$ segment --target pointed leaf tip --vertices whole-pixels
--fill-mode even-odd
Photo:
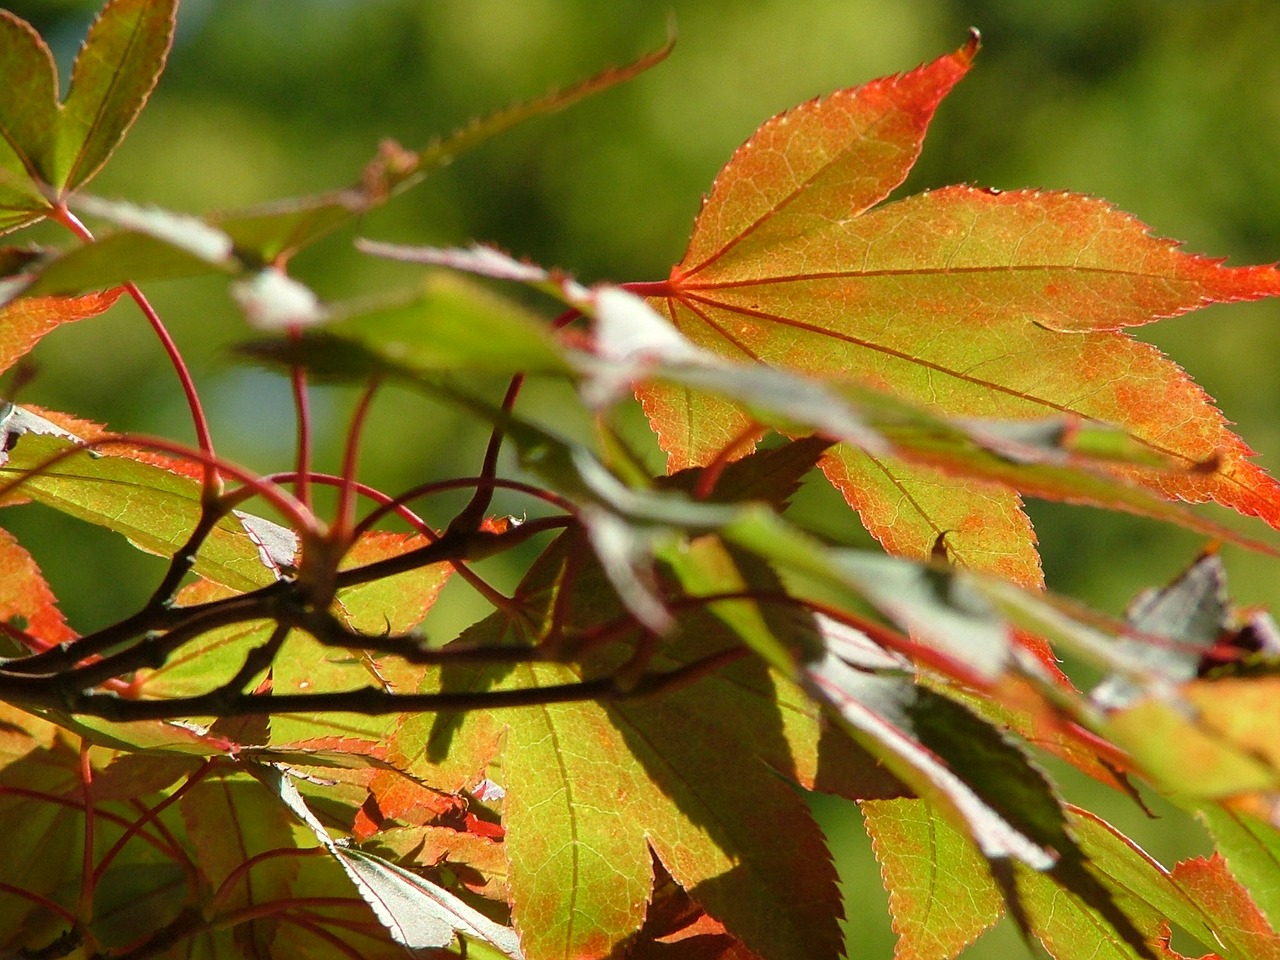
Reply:
[[[913,165],[937,106],[967,71],[981,44],[976,30],[962,48],[911,71],[813,100],[768,120],[719,173],[694,226],[688,250],[662,290],[645,290],[653,306],[697,348],[728,358],[760,362],[816,378],[841,377],[951,418],[991,417],[1012,422],[1062,416],[1115,426],[1134,449],[1148,449],[1165,463],[1097,464],[1107,493],[1082,472],[1065,471],[1046,487],[1020,466],[1001,476],[899,450],[890,458],[841,444],[824,457],[823,471],[890,552],[926,557],[940,529],[954,531],[947,544],[958,561],[1033,584],[1042,578],[1019,492],[1167,517],[1160,500],[1217,503],[1280,528],[1280,484],[1258,467],[1205,392],[1156,350],[1127,336],[1123,330],[1207,305],[1280,295],[1280,276],[1272,266],[1228,267],[1221,260],[1191,255],[1105,202],[1073,194],[1031,190],[992,192],[965,186],[946,187],[882,205]],[[637,392],[673,470],[712,461],[729,437],[746,434],[751,412],[688,382],[641,385]]]
[[[177,0],[109,0],[94,21],[74,64],[69,91],[61,107],[57,132],[44,165],[55,188],[64,193],[77,189],[95,176],[118,146],[142,110],[163,70],[174,35]]]
[[[966,67],[970,65],[980,50],[982,43],[980,31],[975,27],[970,27],[969,32],[969,37],[966,43],[955,55],[957,59]]]

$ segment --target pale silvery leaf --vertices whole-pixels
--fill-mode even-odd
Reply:
[[[413,956],[430,956],[429,952],[451,946],[459,933],[490,944],[514,960],[522,960],[522,953],[514,930],[494,922],[446,890],[379,857],[346,847],[332,839],[327,830],[307,805],[290,778],[276,766],[252,764],[249,771],[276,794],[315,835],[317,839],[337,860],[393,939]]]
[[[231,286],[231,293],[252,327],[271,332],[279,332],[289,328],[313,326],[325,321],[327,313],[316,296],[310,289],[274,267],[266,267],[246,278],[235,281]]]
[[[969,834],[984,856],[992,860],[1015,859],[1038,871],[1050,870],[1058,861],[1058,854],[1033,840],[996,811],[932,751],[908,734],[913,728],[912,713],[920,695],[918,687],[900,677],[884,676],[853,668],[829,651],[820,661],[805,667],[809,689],[820,700],[830,704],[859,739],[865,740],[877,754],[895,758],[889,769],[919,790],[927,783],[933,796],[925,795],[932,802],[944,802],[967,827]]]
[[[618,287],[600,287],[594,294],[596,345],[601,357],[618,362],[660,361],[670,363],[693,363],[718,365],[724,362],[712,354],[697,347],[639,297]]]
[[[261,562],[276,575],[277,579],[282,579],[294,572],[299,540],[297,535],[294,531],[266,519],[238,511],[233,511],[234,515],[257,548]]]
[[[0,401],[0,467],[8,462],[8,452],[17,438],[25,434],[53,436],[68,440],[74,443],[82,443],[81,439],[52,422],[8,401]]]
[[[140,206],[125,202],[104,200],[84,195],[76,203],[76,207],[85,212],[110,221],[123,228],[152,236],[212,264],[225,266],[232,260],[234,252],[233,240],[227,234],[194,217],[157,208]]]

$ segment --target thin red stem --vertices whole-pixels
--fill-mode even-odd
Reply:
[[[206,915],[213,915],[228,898],[235,887],[254,867],[266,861],[288,856],[297,857],[309,857],[329,853],[325,848],[319,847],[300,849],[291,847],[268,850],[255,855],[242,862],[228,874],[203,909]]]
[[[379,511],[375,519],[380,519],[392,511],[422,535],[435,539],[437,535],[424,519],[395,498],[373,486],[354,480],[350,482],[353,492],[387,509]],[[341,487],[346,481],[341,476],[313,472],[308,478],[311,483],[336,487]],[[282,472],[268,475],[262,478],[266,482],[281,483],[297,482],[297,474],[293,472]],[[369,530],[372,524],[365,518],[353,526],[351,536],[353,540]]]
[[[217,761],[211,758],[195,771],[188,775],[185,781],[162,801],[146,809],[142,816],[133,821],[115,842],[98,863],[94,871],[95,882],[100,880],[113,861],[133,837],[140,834],[143,827],[157,818],[164,810],[177,801],[208,774]]]
[[[94,855],[96,818],[94,814],[94,803],[92,787],[93,775],[89,742],[81,737],[79,752],[79,773],[81,784],[84,819],[84,845],[82,855],[82,874],[78,910],[81,918],[87,925],[92,915],[93,901],[96,879],[93,862]]]
[[[670,279],[658,281],[640,282],[628,282],[618,285],[623,289],[640,297],[653,298],[664,298],[672,296],[675,292]]]
[[[294,366],[291,371],[291,383],[297,422],[296,469],[294,477],[296,499],[306,507],[311,508],[311,492],[310,488],[312,453],[311,414],[306,371],[302,366]],[[301,340],[302,332],[295,327],[289,330],[290,339],[295,342]]]
[[[695,499],[704,500],[710,496],[724,470],[735,458],[735,454],[754,441],[763,429],[759,423],[752,422],[719,451],[714,459],[704,467],[698,478],[692,494]]]
[[[571,502],[555,493],[525,482],[493,477],[476,476],[456,478],[422,484],[388,500],[364,518],[352,531],[356,534],[363,533],[392,511],[399,509],[401,505],[426,496],[461,488],[487,486],[493,489],[505,489],[528,494],[553,505],[571,514],[576,510]]]
[[[315,529],[320,525],[311,511],[276,485],[237,465],[170,440],[145,435],[119,434],[81,441],[75,446],[61,451],[7,483],[0,485],[0,498],[17,489],[30,478],[41,475],[64,460],[82,452],[113,446],[137,447],[178,457],[200,464],[238,481],[251,488],[254,494],[262,497],[302,529]],[[249,498],[232,494],[240,500]]]
[[[45,897],[31,891],[0,881],[0,892],[18,897],[34,903],[63,918],[66,923],[73,928],[79,925],[75,914],[63,906]]]
[[[380,382],[375,377],[362,392],[353,413],[343,460],[338,502],[335,519],[331,534],[336,541],[348,540],[352,534],[356,476],[358,472],[360,444],[368,413]]]
[[[212,439],[207,420],[191,374],[181,353],[158,314],[135,283],[125,283],[124,288],[145,316],[162,345],[177,375],[188,404],[199,448],[206,455],[204,478],[205,496],[212,498],[220,492],[221,482]],[[91,232],[63,203],[59,203],[52,212],[51,219],[60,223],[86,243],[92,243],[94,238]]]
[[[357,897],[325,897],[315,896],[282,899],[248,906],[234,912],[212,920],[210,925],[216,927],[233,927],[257,919],[281,914],[300,907],[307,908],[328,907],[347,908],[367,906],[364,900]]]
[[[362,483],[352,482],[352,490],[374,501],[380,505],[352,527],[351,538],[353,542],[370,529],[378,521],[393,512],[411,525],[417,532],[435,542],[439,536],[422,518],[405,505],[406,501],[430,494],[478,484],[482,478],[457,478],[422,485],[394,499],[382,491]],[[513,610],[512,601],[485,581],[460,559],[446,560],[452,565],[455,571],[496,609]],[[495,479],[488,481],[495,487],[529,493],[565,509],[572,509],[572,505],[555,494],[519,481]],[[326,474],[311,474],[311,482],[341,487],[344,478]],[[284,483],[294,479],[294,474],[280,473],[261,478],[267,482]]]
[[[82,809],[82,803],[74,799],[32,789],[13,787],[0,787],[0,796],[16,796],[64,807]],[[174,857],[173,838],[166,836],[152,837],[140,832],[139,837],[165,856]],[[131,823],[125,816],[98,807],[93,813],[98,817],[127,829]],[[161,833],[160,824],[156,824],[157,833]]]
[[[327,930],[318,923],[304,916],[299,916],[286,912],[280,916],[280,921],[293,924],[327,943],[334,950],[352,960],[364,960],[365,954],[346,942],[340,937]],[[362,932],[369,933],[376,930],[372,935],[382,934],[383,930],[380,924],[366,923],[359,928]]]

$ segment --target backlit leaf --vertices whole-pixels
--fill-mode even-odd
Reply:
[[[1216,853],[1210,858],[1197,858],[1179,863],[1173,870],[1173,880],[1189,899],[1198,904],[1204,912],[1218,921],[1215,931],[1243,957],[1255,957],[1259,960],[1276,960],[1280,955],[1280,938],[1254,902],[1249,892],[1232,874],[1222,856]]]
[[[77,635],[67,624],[57,606],[55,597],[30,554],[6,531],[0,529],[0,620],[27,633],[45,645],[51,646],[73,638]]]
[[[1076,807],[1070,807],[1069,812],[1072,829],[1089,859],[1090,866],[1115,892],[1122,903],[1136,904],[1138,911],[1154,912],[1164,920],[1177,925],[1209,946],[1216,945],[1215,941],[1229,941],[1220,925],[1213,920],[1214,914],[1202,900],[1183,887],[1170,872],[1115,828],[1095,815]],[[1229,950],[1224,954],[1229,957],[1233,955]]]
[[[79,802],[78,753],[60,737],[49,748],[34,750],[0,770],[0,815],[9,823],[22,824],[6,844],[5,856],[0,857],[0,884],[27,891],[49,898],[76,881],[83,847],[83,809]],[[34,901],[5,894],[6,910],[0,911],[0,948],[10,953],[24,946],[37,946],[23,936],[38,928],[31,917],[42,917],[46,925],[60,919]]]
[[[736,401],[745,413],[701,421],[711,451],[741,455],[768,426],[794,435],[813,431],[874,456],[892,452],[903,459],[898,476],[880,472],[861,480],[864,519],[875,529],[874,515],[898,518],[919,513],[955,521],[930,527],[930,549],[945,537],[951,559],[1002,574],[1029,587],[1042,585],[1033,535],[1013,489],[1043,497],[1095,504],[1177,523],[1215,538],[1244,543],[1256,549],[1275,550],[1171,503],[1114,471],[1123,466],[1144,467],[1155,476],[1180,476],[1192,468],[1123,430],[1061,412],[1028,420],[945,415],[945,411],[848,380],[846,371],[790,370],[717,354],[694,344],[628,290],[604,286],[588,289],[571,278],[478,245],[460,249],[401,246],[361,241],[363,251],[397,260],[440,266],[523,284],[552,295],[594,319],[592,349],[584,351],[576,331],[565,334],[565,359],[575,368],[583,401],[591,408],[607,406],[635,387],[646,397],[652,389],[680,387],[709,402]],[[823,469],[840,483],[842,447],[835,447],[822,459]],[[334,370],[333,357],[328,353],[303,357],[313,369]],[[367,376],[368,364],[353,359],[345,366],[348,377]],[[955,491],[977,492],[983,510],[972,511]],[[984,511],[1008,509],[1009,527],[1002,530]],[[982,530],[984,541],[975,544],[958,532]],[[921,485],[909,490],[901,481],[908,474],[920,478]],[[274,353],[297,353],[291,345]]]
[[[291,820],[288,813],[262,785],[244,773],[231,773],[203,779],[177,801],[191,839],[195,862],[210,891],[218,891],[226,884],[222,902],[224,913],[288,898],[302,865],[299,857],[281,856],[266,858],[249,870],[240,870],[248,859],[270,851],[296,847]],[[271,942],[275,921],[267,919],[236,929],[236,940],[246,952],[260,951]]]
[[[898,939],[894,954],[896,960],[943,960],[954,956],[996,922],[1004,911],[1003,897],[988,873],[987,864],[970,843],[922,800],[903,800],[865,802],[860,805],[889,896],[890,912]]]
[[[297,630],[287,638],[272,663],[273,688],[278,693],[301,694],[361,688],[372,685],[400,692],[415,691],[424,669],[394,657],[373,657],[358,651],[326,645]],[[266,641],[272,630],[271,623],[255,620],[207,633],[173,653],[162,667],[142,672],[135,683],[147,696],[195,696],[215,688],[233,677],[250,651]],[[425,617],[452,570],[448,564],[433,564],[343,589],[336,598],[335,610],[348,626],[376,636],[387,631],[401,633],[409,631]],[[380,740],[396,723],[395,715],[298,714],[273,717],[271,744],[299,744],[314,738],[355,737],[361,742]],[[350,551],[342,566],[351,568],[404,553],[426,542],[421,538],[378,532],[365,535]],[[190,585],[179,594],[180,604],[193,605],[232,595],[234,590],[207,581]],[[299,751],[289,759],[298,766],[306,763],[306,753]],[[319,765],[335,762],[321,759]]]
[[[95,175],[115,149],[140,112],[162,72],[173,34],[177,0],[109,0],[96,19],[76,60],[68,93],[60,111],[56,143],[46,170],[51,185],[61,193],[75,190]]]
[[[289,810],[310,829],[320,843],[338,862],[395,941],[411,953],[452,945],[458,933],[492,944],[513,960],[522,960],[520,948],[512,930],[495,923],[448,891],[381,858],[334,842],[323,825],[310,810],[290,779],[274,768],[256,767],[253,774],[273,790]]]
[[[78,435],[31,411],[10,404],[1,408],[0,428],[12,441],[0,469],[7,491],[0,496],[30,498],[78,518],[121,533],[140,549],[162,556],[172,556],[185,543],[201,512],[201,487],[198,468],[175,460],[131,449],[122,444],[104,447],[101,453],[76,452],[79,439],[91,440],[103,434],[97,426],[73,420]],[[212,579],[244,591],[273,582],[276,575],[262,563],[257,544],[234,514],[219,521],[197,555],[195,570]],[[51,467],[44,467],[52,458],[70,453]],[[120,497],[121,490],[130,490],[129,497]]]
[[[1092,199],[1067,194],[947,188],[871,209],[907,176],[938,102],[967,70],[977,45],[973,44],[918,69],[807,103],[768,121],[722,170],[696,222],[687,253],[666,282],[647,286],[653,302],[694,344],[736,359],[755,360],[810,373],[839,374],[954,416],[1028,419],[1064,413],[1118,425],[1139,441],[1186,467],[1181,473],[1117,466],[1114,473],[1167,498],[1216,501],[1280,527],[1280,487],[1257,466],[1200,389],[1153,348],[1128,338],[1119,329],[1191,310],[1208,302],[1252,299],[1280,294],[1280,273],[1269,267],[1229,268],[1152,237],[1141,223]],[[844,445],[828,454],[823,467],[876,536],[895,552],[924,557],[945,530],[957,559],[1028,583],[1039,581],[1030,531],[1013,490],[954,482],[953,478]],[[639,392],[673,469],[709,460],[749,422],[730,405],[686,388],[645,386]]]
[[[57,130],[57,76],[52,54],[31,25],[7,10],[0,10],[0,84],[7,92],[0,100],[0,233],[7,232],[39,219],[50,206],[40,188],[43,177],[42,163],[49,139]]]
[[[834,874],[806,808],[769,768],[811,784],[816,773],[820,729],[812,704],[753,659],[734,664],[691,688],[637,703],[571,703],[447,717],[408,719],[397,735],[397,746],[410,757],[425,750],[412,771],[433,782],[432,758],[471,756],[499,748],[498,779],[506,793],[503,818],[514,918],[526,956],[563,958],[606,954],[641,928],[653,879],[650,849],[683,887],[734,935],[765,957],[831,956],[836,948]],[[526,612],[555,609],[564,624],[608,623],[623,612],[618,600],[609,593],[603,573],[572,539],[564,538],[537,563],[519,590]],[[457,675],[451,689],[500,689],[576,681],[582,674],[570,666],[534,663]],[[708,615],[653,663],[669,670],[735,640]],[[463,641],[514,644],[527,642],[523,619],[495,615],[463,636]],[[564,606],[553,606],[562,584],[574,587]],[[506,729],[500,748],[493,733]]]
[[[1132,960],[1139,957],[1155,957],[1155,952],[1149,944],[1143,953],[1136,947],[1145,943],[1135,935],[1130,940],[1118,934],[1114,917],[1102,918],[1069,889],[1065,890],[1047,875],[1021,869],[1018,873],[1018,888],[1030,926],[1036,937],[1056,960]],[[1155,911],[1130,904],[1128,909],[1137,916],[1127,922],[1130,931],[1142,930],[1152,940],[1157,935],[1159,918]]]
[[[403,297],[396,301],[353,307],[328,327],[328,332],[348,337],[409,370],[428,372],[457,369],[484,370],[503,373],[517,372],[567,374],[568,365],[558,352],[541,322],[520,306],[453,275],[438,273],[428,276],[413,297]]]
[[[1280,830],[1256,816],[1224,806],[1206,804],[1198,808],[1199,815],[1211,832],[1233,875],[1246,885],[1253,899],[1274,927],[1280,923]]]
[[[114,304],[119,295],[118,289],[72,298],[47,296],[20,299],[0,305],[0,371],[6,370],[31,351],[41,338],[62,324],[98,315]]]

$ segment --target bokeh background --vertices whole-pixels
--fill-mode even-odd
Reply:
[[[183,0],[177,41],[167,73],[131,136],[92,188],[99,194],[196,212],[309,193],[352,182],[384,136],[415,146],[487,111],[659,46],[674,16],[680,39],[669,61],[632,83],[494,141],[432,177],[415,191],[297,259],[294,271],[323,295],[337,297],[412,282],[412,272],[353,253],[352,235],[431,245],[485,241],[592,281],[658,279],[679,259],[701,196],[728,155],[768,116],[804,99],[914,65],[963,44],[970,25],[981,28],[985,45],[974,70],[942,106],[907,191],[961,181],[1000,187],[1067,188],[1104,197],[1189,247],[1243,264],[1280,258],[1280,4],[1265,0],[665,0]],[[103,318],[60,330],[37,349],[40,373],[20,397],[127,429],[191,439],[176,381],[137,311],[124,304]],[[278,377],[233,363],[227,347],[248,334],[219,280],[159,284],[148,290],[188,357],[211,413],[220,452],[264,471],[288,468],[293,442],[289,393]],[[1273,471],[1280,469],[1280,303],[1212,308],[1136,332],[1165,349],[1212,394]],[[1117,614],[1139,588],[1171,578],[1202,546],[1197,538],[1159,525],[1084,509],[1032,503],[1050,585]],[[157,566],[116,539],[33,506],[5,510],[2,519],[37,555],[76,627],[88,630],[122,614],[150,591]],[[364,456],[368,478],[391,489],[475,469],[484,436],[472,426],[417,398],[396,393],[378,404]],[[893,941],[875,868],[852,805],[817,801],[846,882],[851,957],[887,957]],[[1165,860],[1207,848],[1195,824],[1162,806],[1160,821],[1063,773],[1067,795],[1100,809]],[[2,5],[34,22],[55,49],[64,77],[97,3],[92,0],[10,0]],[[1244,603],[1276,603],[1280,563],[1227,549],[1234,594]],[[797,505],[800,517],[831,536],[864,542],[844,505],[816,483]],[[316,403],[325,467],[344,431],[349,393],[326,389]],[[969,956],[1000,957],[1021,949],[1005,929],[981,941]],[[566,417],[555,390],[532,391],[549,417]],[[463,598],[446,614],[462,622],[470,609]]]

